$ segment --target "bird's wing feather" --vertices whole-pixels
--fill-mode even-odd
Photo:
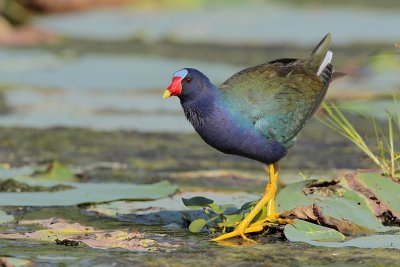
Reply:
[[[219,89],[222,100],[227,108],[253,124],[256,131],[260,133],[268,139],[278,141],[285,145],[290,146],[298,133],[320,105],[327,90],[332,70],[332,66],[328,63],[319,77],[308,68],[304,61],[293,59],[284,59],[280,60],[276,60],[238,72],[222,84]]]

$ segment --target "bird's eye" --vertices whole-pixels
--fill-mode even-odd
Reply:
[[[187,83],[191,83],[192,81],[192,79],[190,78],[185,78],[185,80]]]

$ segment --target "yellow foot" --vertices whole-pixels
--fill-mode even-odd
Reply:
[[[239,228],[238,228],[231,232],[226,234],[224,234],[216,238],[212,239],[212,241],[220,241],[234,237],[241,236],[243,240],[248,241],[253,243],[257,243],[255,241],[245,236],[245,233],[249,233],[262,231],[264,227],[260,226],[249,226],[249,227],[244,230],[244,231]]]
[[[252,209],[248,215],[238,224],[235,230],[230,233],[225,234],[211,240],[220,241],[230,238],[238,236],[242,237],[244,241],[256,242],[244,236],[246,233],[257,232],[262,231],[264,227],[269,225],[284,224],[292,223],[292,220],[284,219],[280,218],[280,214],[276,213],[274,203],[277,186],[276,187],[278,176],[278,167],[277,163],[268,165],[269,181],[266,187],[265,192],[263,196],[260,200]],[[252,221],[261,210],[266,206],[267,206],[268,215],[266,219],[259,221],[255,223],[251,224]]]
[[[251,224],[246,228],[244,230],[239,227],[239,226],[233,231],[229,233],[220,236],[216,238],[212,239],[212,241],[220,241],[234,237],[241,236],[243,240],[255,243],[257,243],[253,240],[252,240],[245,236],[246,233],[260,232],[261,231],[267,226],[272,226],[282,224],[292,224],[293,222],[292,220],[288,219],[280,218],[280,214],[276,213],[277,214],[270,215],[264,219]]]
[[[280,218],[281,214],[277,213],[269,215],[264,219],[249,225],[249,228],[257,227],[261,227],[263,228],[266,226],[283,225],[288,224],[292,224],[293,222],[293,220],[289,219]]]

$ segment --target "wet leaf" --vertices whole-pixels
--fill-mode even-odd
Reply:
[[[286,225],[284,229],[284,233],[288,240],[295,242],[304,242],[314,246],[333,247],[348,247],[371,248],[393,248],[400,249],[400,235],[374,235],[355,238],[344,242],[337,242],[344,240],[344,236],[339,232],[335,230],[299,220],[296,220],[293,225]]]
[[[375,173],[359,173],[355,178],[362,183],[375,195],[378,200],[383,202],[390,209],[393,214],[400,218],[400,184],[394,182],[388,178]]]
[[[198,196],[195,197],[187,199],[186,198],[182,198],[182,200],[185,206],[192,209],[198,209],[203,207],[207,207],[215,201],[212,200],[204,197]]]
[[[370,204],[364,196],[345,187],[345,184],[332,181],[325,181],[309,180],[292,184],[281,190],[277,197],[278,211],[291,211],[287,213],[298,216],[297,218],[310,220],[339,229],[342,233],[353,234],[380,232],[391,230],[391,228],[383,226],[380,220],[376,218],[374,211]]]
[[[331,198],[323,200],[320,200],[316,202],[322,213],[322,215],[326,217],[328,223],[331,217],[338,221],[332,221],[332,226],[334,225],[343,233],[352,234],[356,234],[378,232],[383,232],[391,230],[391,228],[383,226],[381,222],[377,219],[369,205],[361,195],[346,189],[343,189],[343,198]]]
[[[286,225],[284,229],[284,233],[288,240],[296,242],[296,241],[300,241],[304,242],[309,241],[341,241],[345,239],[345,236],[341,233],[333,229],[325,227],[311,223],[301,220],[295,220],[293,224]]]
[[[177,187],[165,181],[147,185],[142,185],[115,183],[95,184],[97,183],[83,183],[63,182],[63,184],[72,186],[76,189],[67,190],[56,192],[33,192],[11,193],[0,193],[0,203],[4,206],[66,206],[90,203],[99,203],[108,202],[116,200],[151,200],[166,197],[176,193]],[[35,181],[29,180],[30,184],[39,184],[43,186],[51,186],[55,184],[54,182]],[[23,180],[27,182],[28,180]]]
[[[14,221],[14,217],[11,215],[7,215],[4,211],[0,210],[0,223],[5,223]]]
[[[347,246],[363,248],[395,248],[400,249],[400,235],[370,235],[372,236],[368,236],[356,238],[342,243],[336,244],[339,247],[347,247]]]
[[[208,222],[204,219],[200,218],[195,220],[189,225],[189,231],[193,233],[197,233],[200,232],[207,223]]]
[[[220,214],[221,214],[225,212],[228,208],[235,207],[234,205],[230,204],[228,204],[221,206],[217,204],[213,203],[207,205],[215,212],[213,213]]]
[[[306,180],[290,184],[279,191],[276,198],[276,205],[279,212],[283,212],[291,210],[297,207],[312,206],[314,198],[306,195],[303,191],[303,189],[310,185],[314,180]]]

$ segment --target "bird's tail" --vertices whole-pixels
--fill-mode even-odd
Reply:
[[[315,71],[316,75],[320,75],[330,63],[332,59],[333,53],[329,50],[331,42],[331,35],[329,32],[320,42],[312,52],[308,58],[304,61],[304,63],[311,71]]]

